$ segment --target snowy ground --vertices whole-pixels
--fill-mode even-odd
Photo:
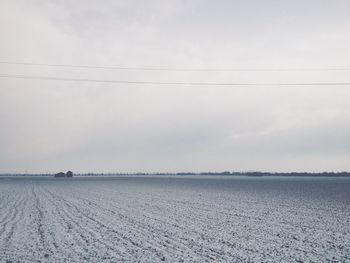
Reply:
[[[155,178],[75,178],[71,179],[35,178],[20,179],[0,178],[0,262],[140,262],[294,262],[320,262],[331,261],[350,262],[350,179],[342,178],[335,179],[257,178],[223,178],[159,177]]]

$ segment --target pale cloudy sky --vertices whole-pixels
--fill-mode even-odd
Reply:
[[[291,87],[269,86],[161,86],[125,84],[84,83],[4,78],[0,77],[0,172],[53,172],[70,169],[77,172],[195,171],[234,170],[297,171],[350,170],[350,86],[295,86]],[[169,68],[236,68],[240,69],[297,68],[350,68],[350,0],[314,1],[309,0],[297,1],[172,0],[128,1],[106,0],[45,1],[41,0],[0,0],[0,61],[80,65]],[[265,83],[284,82],[350,82],[350,71],[276,71],[210,72],[132,71],[49,67],[0,64],[0,74],[18,74],[61,77],[145,81],[216,82],[261,82]]]

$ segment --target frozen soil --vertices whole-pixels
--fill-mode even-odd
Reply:
[[[153,178],[117,178],[66,178],[62,179],[44,178],[8,178],[0,179],[0,262],[202,262],[350,262],[350,180],[342,179],[334,179],[322,182],[311,179],[288,179],[240,178],[236,179],[224,178],[157,177]]]

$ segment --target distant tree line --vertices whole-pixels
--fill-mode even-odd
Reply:
[[[263,172],[259,171],[241,172],[236,172],[224,171],[222,172],[202,172],[198,173],[194,172],[183,172],[169,173],[161,172],[147,173],[145,172],[127,173],[118,172],[114,173],[75,173],[76,176],[137,176],[150,176],[155,175],[182,176],[191,175],[196,176],[200,175],[221,176],[307,176],[330,177],[350,177],[350,172],[343,171],[341,172],[280,172]],[[24,173],[20,174],[2,173],[0,176],[52,176],[58,174],[42,173],[34,174]],[[67,172],[66,176],[71,177],[71,172]]]

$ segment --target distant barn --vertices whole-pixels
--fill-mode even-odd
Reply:
[[[55,178],[60,178],[69,177],[73,177],[73,172],[71,171],[66,172],[68,173],[60,172],[54,175]]]

